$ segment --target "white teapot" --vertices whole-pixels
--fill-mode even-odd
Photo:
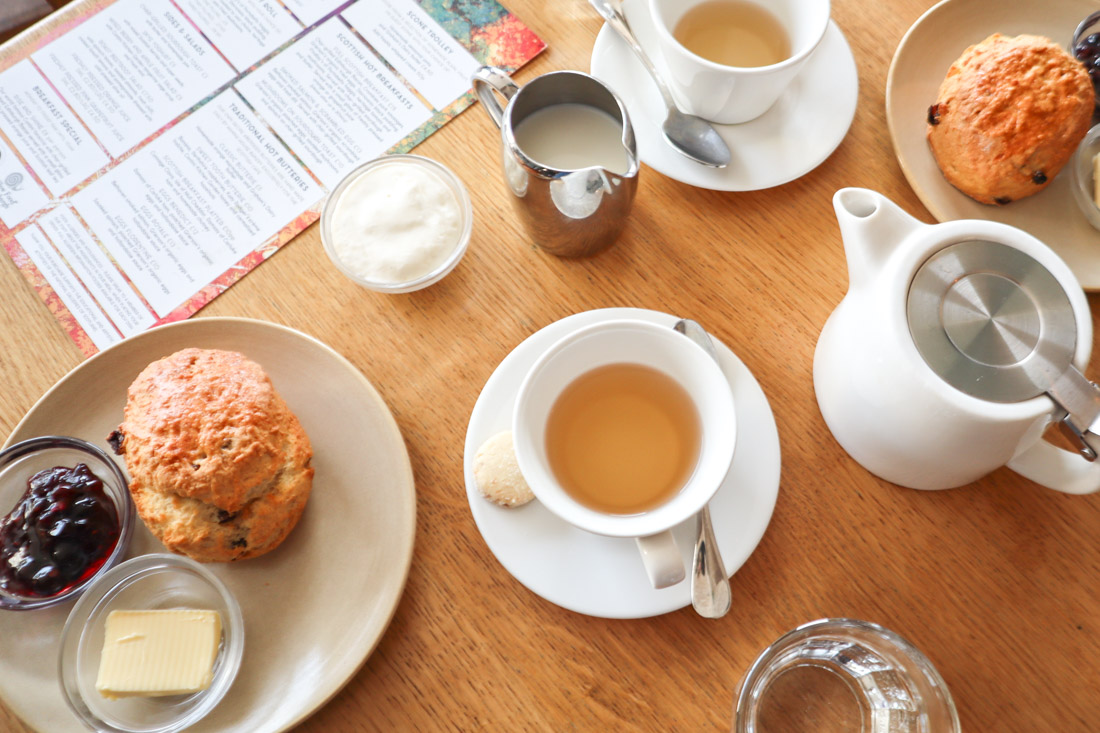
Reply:
[[[1088,493],[1100,490],[1100,462],[1093,462],[1100,448],[1100,390],[1083,376],[1092,343],[1092,325],[1086,297],[1070,269],[1048,246],[1021,230],[991,221],[961,220],[926,226],[881,195],[865,189],[848,188],[837,191],[833,200],[843,238],[849,272],[849,290],[825,324],[816,347],[813,372],[816,396],[825,422],[843,448],[865,468],[888,481],[915,489],[945,489],[967,484],[1004,465],[1039,484],[1067,493]],[[1054,420],[1060,421],[1080,453],[1059,448],[1041,438]]]

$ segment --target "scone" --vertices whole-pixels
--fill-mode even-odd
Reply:
[[[512,508],[528,504],[535,496],[521,474],[515,454],[511,431],[503,431],[489,438],[479,448],[475,456],[473,470],[476,485],[480,494],[485,498],[501,506]]]
[[[310,495],[313,473],[311,444],[300,424],[259,365],[236,352],[189,348],[149,364],[129,387],[123,422],[110,441],[125,459],[131,478],[130,489],[138,513],[151,532],[170,550],[203,562],[230,561],[256,557],[277,547],[297,523]]]
[[[1068,161],[1089,128],[1094,106],[1094,92],[1085,66],[1047,38],[1028,35],[1009,37],[995,34],[966,50],[951,66],[928,113],[927,135],[931,150],[946,180],[964,193],[982,203],[1002,205],[1034,194],[1046,187]]]

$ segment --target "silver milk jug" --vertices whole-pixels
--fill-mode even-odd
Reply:
[[[476,93],[488,115],[501,130],[501,147],[504,177],[517,211],[534,243],[549,254],[566,257],[577,257],[595,254],[613,243],[625,225],[635,194],[640,167],[633,130],[624,104],[606,85],[585,73],[574,71],[551,72],[538,77],[521,87],[515,84],[502,69],[484,65],[472,77]],[[515,128],[532,114],[556,104],[576,104],[587,105],[605,113],[621,126],[621,141],[627,161],[626,172],[612,172],[596,164],[572,169],[552,168],[537,161],[516,143]],[[497,94],[507,102],[503,108]]]

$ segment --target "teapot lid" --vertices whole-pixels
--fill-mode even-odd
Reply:
[[[1023,401],[1047,392],[1052,381],[1071,366],[1077,336],[1076,317],[1066,291],[1046,267],[1025,252],[1004,244],[981,240],[968,240],[940,249],[921,265],[910,284],[907,303],[908,326],[916,347],[928,366],[948,384],[976,398],[1002,403]]]

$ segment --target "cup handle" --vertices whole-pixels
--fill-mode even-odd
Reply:
[[[655,589],[659,589],[671,586],[683,581],[686,577],[684,565],[677,545],[671,531],[667,530],[655,535],[636,538],[636,542],[651,583]]]
[[[520,89],[511,79],[505,70],[494,66],[482,66],[471,77],[476,95],[491,118],[498,128],[502,126],[503,108],[492,92],[495,92],[501,96],[506,102]]]
[[[1062,449],[1044,440],[1039,440],[1029,449],[1009,462],[1007,466],[1017,473],[1048,488],[1071,494],[1088,494],[1100,490],[1100,461],[1090,462],[1084,459],[1080,453]]]

